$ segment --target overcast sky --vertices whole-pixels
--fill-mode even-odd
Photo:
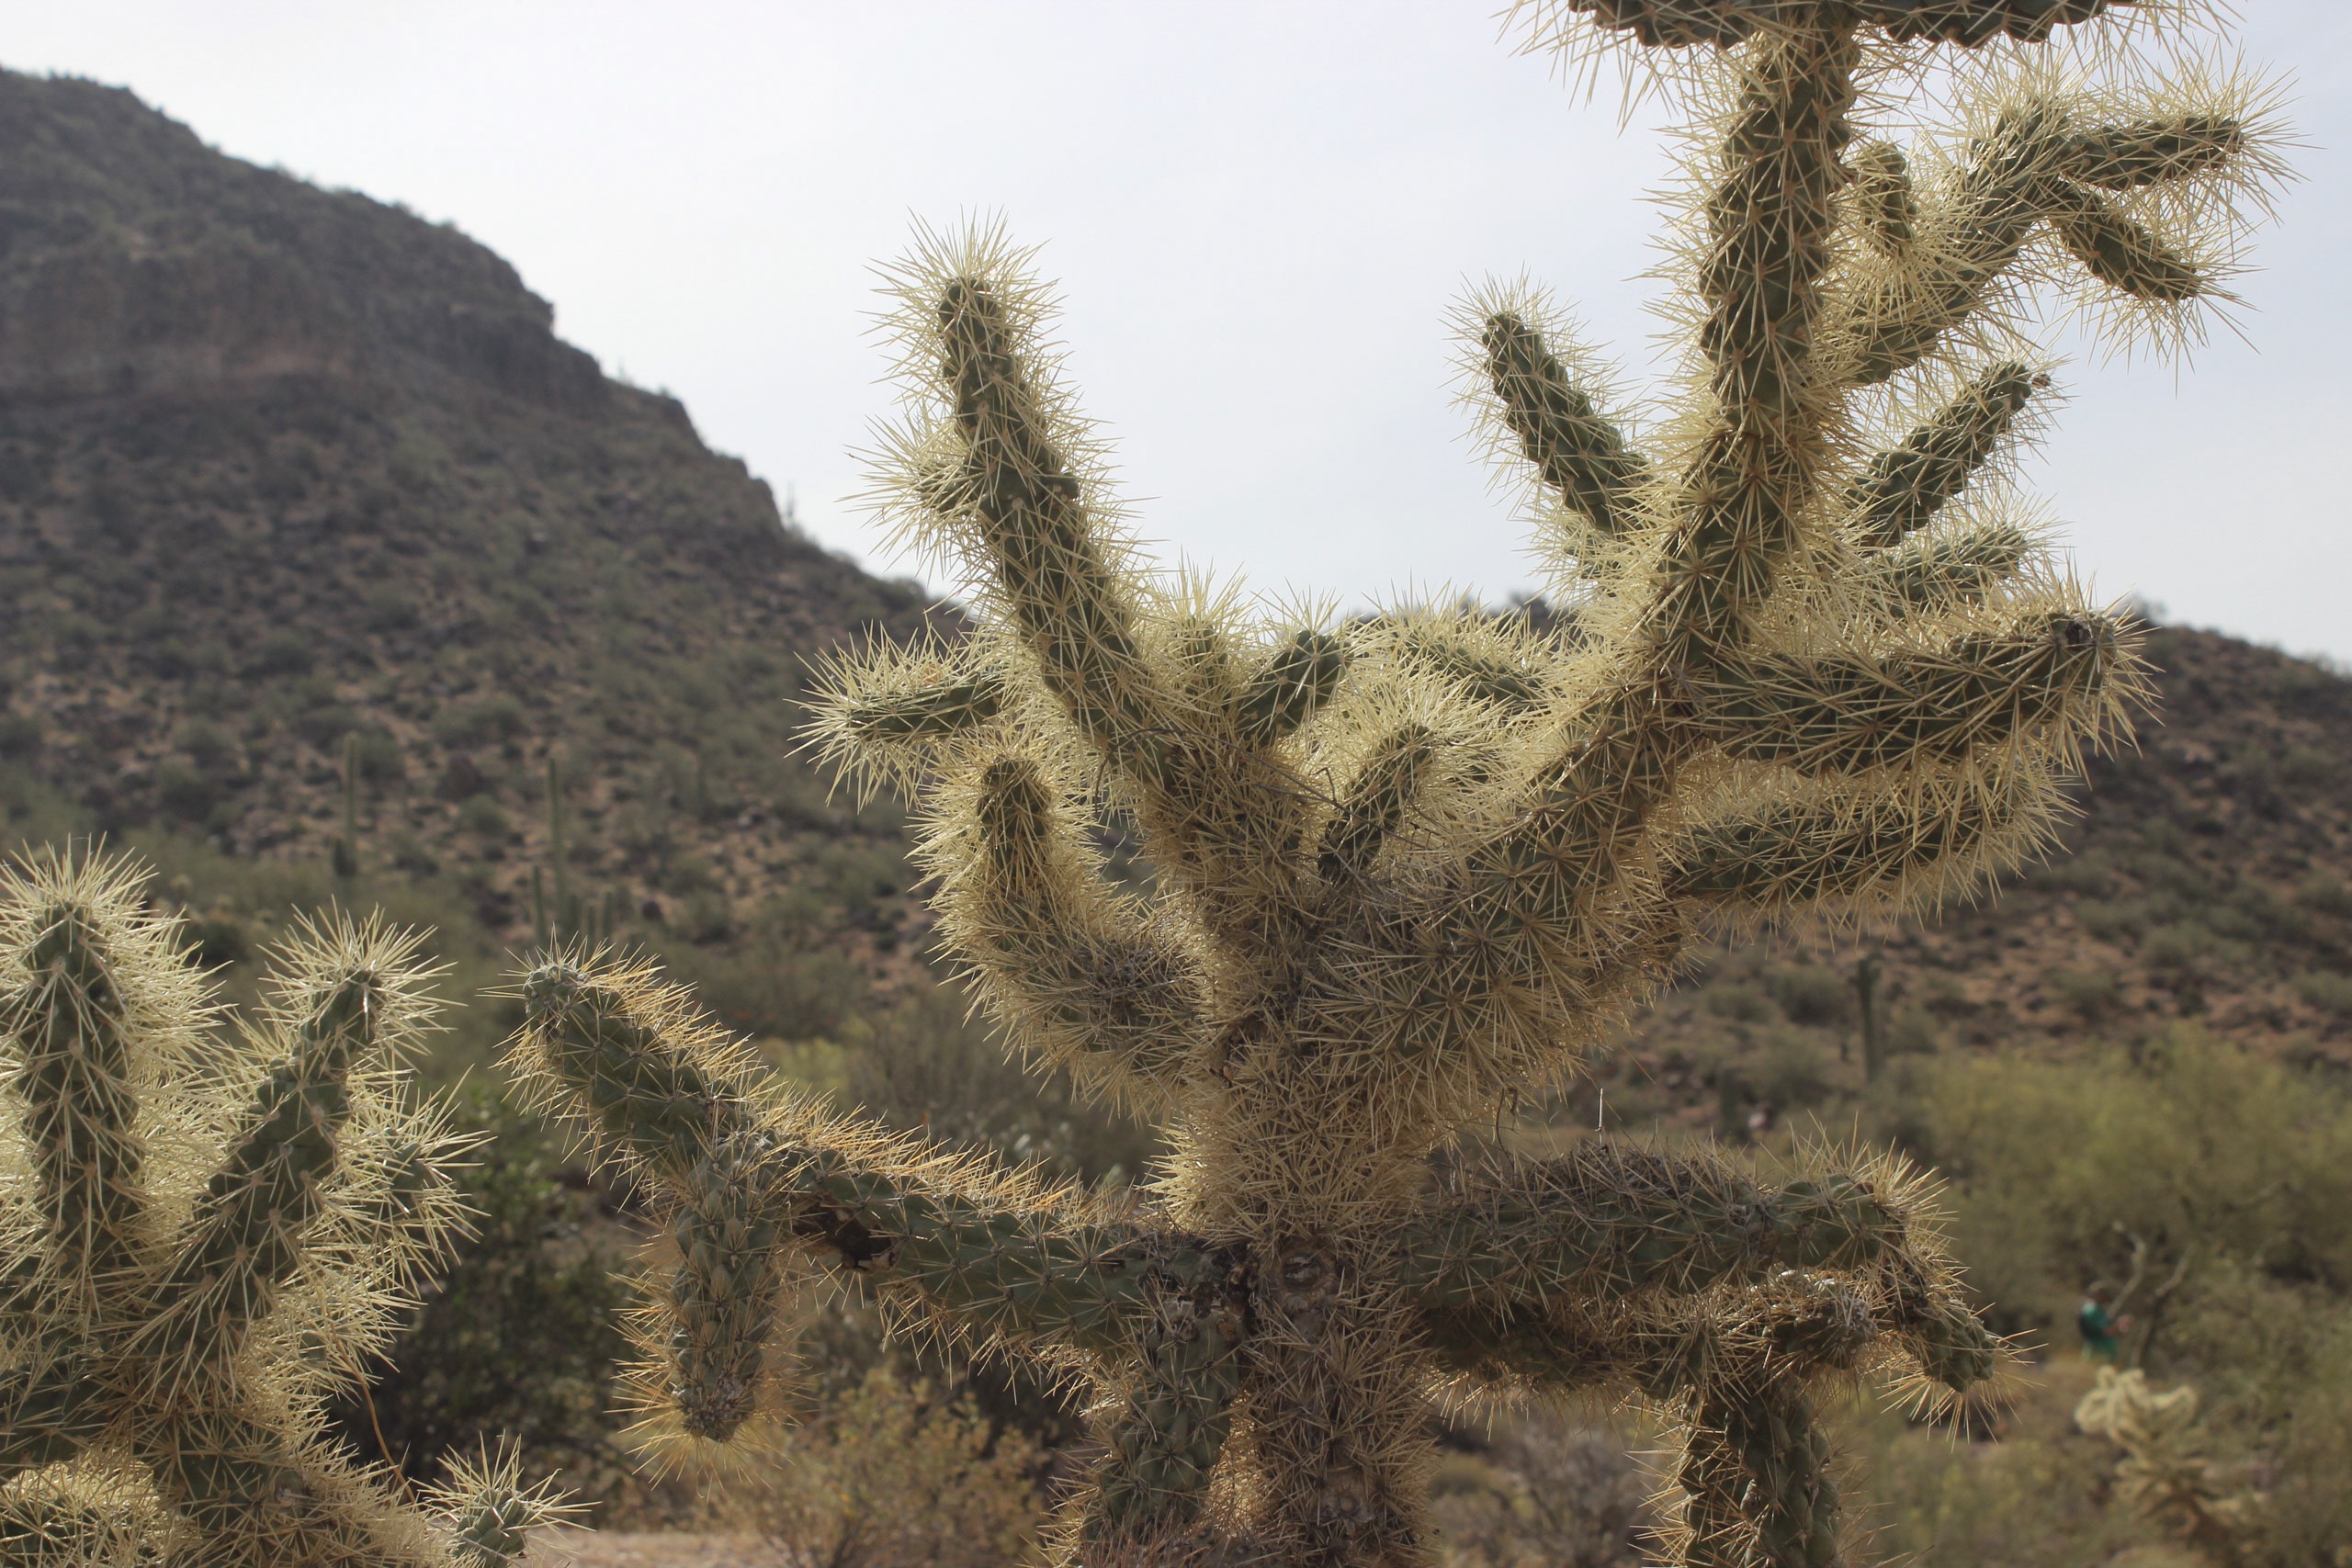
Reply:
[[[1590,104],[1498,42],[1491,5],[1406,0],[1157,5],[999,0],[956,4],[503,3],[500,0],[83,0],[13,9],[0,63],[125,84],[226,152],[447,219],[503,254],[557,308],[559,330],[618,374],[681,395],[710,445],[744,457],[823,542],[894,570],[844,498],[861,487],[851,449],[890,400],[867,330],[876,260],[903,250],[911,222],[1000,212],[1060,282],[1072,373],[1117,445],[1125,486],[1167,555],[1245,572],[1253,587],[1326,592],[1355,604],[1445,581],[1500,597],[1532,581],[1508,505],[1487,489],[1453,408],[1444,312],[1468,279],[1524,270],[1551,286],[1636,370],[1649,353],[1650,190],[1668,169],[1649,113],[1621,131],[1613,92]],[[2160,602],[2170,617],[2352,662],[2352,8],[2332,0],[2247,0],[2246,52],[2290,73],[2301,174],[2244,285],[2245,342],[2219,337],[2181,378],[2164,366],[2072,364],[2060,428],[2029,469],[2100,590]]]

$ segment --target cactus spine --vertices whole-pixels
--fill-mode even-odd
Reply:
[[[177,948],[172,922],[144,909],[140,874],[121,862],[50,858],[0,878],[0,1027],[15,1111],[9,1129],[27,1176],[9,1189],[0,1345],[0,1562],[26,1564],[154,1561],[211,1564],[436,1564],[454,1560],[450,1525],[402,1506],[384,1483],[325,1440],[320,1409],[383,1339],[402,1291],[444,1257],[463,1219],[447,1171],[465,1150],[435,1107],[415,1104],[402,1060],[431,1021],[413,938],[340,918],[302,930],[282,951],[274,1004],[231,1042],[214,1037],[207,992]],[[542,1512],[537,1495],[493,1476],[466,1479],[462,1508]]]
[[[990,231],[927,241],[896,276],[910,416],[890,443],[889,510],[961,575],[978,624],[964,644],[882,650],[835,671],[818,733],[835,761],[920,798],[943,935],[1021,1050],[1166,1122],[1174,1151],[1148,1203],[1114,1211],[775,1100],[679,995],[629,966],[552,957],[527,976],[520,1070],[671,1199],[676,1269],[644,1322],[648,1432],[692,1450],[744,1443],[775,1420],[797,1272],[812,1268],[863,1280],[910,1324],[1041,1358],[1093,1382],[1104,1458],[1059,1538],[1069,1561],[1400,1565],[1429,1562],[1423,1413],[1445,1391],[1613,1389],[1681,1420],[1679,1562],[1777,1566],[1836,1561],[1840,1511],[1811,1403],[1821,1382],[1861,1371],[1949,1395],[1989,1378],[1999,1350],[1966,1304],[1914,1178],[1888,1160],[1817,1157],[1784,1187],[1758,1186],[1712,1156],[1592,1147],[1439,1179],[1442,1158],[1520,1088],[1575,1068],[1707,924],[1925,903],[1977,886],[2052,830],[2082,748],[2117,734],[2140,687],[2132,625],[2086,601],[2001,507],[1995,460],[2041,381],[2011,306],[2036,275],[2089,288],[2114,321],[2189,331],[2245,186],[2270,170],[2241,91],[2228,85],[2112,85],[2044,62],[2053,28],[2098,17],[2103,0],[1570,0],[1532,9],[1539,36],[1679,51],[1659,77],[1693,107],[1685,375],[1675,415],[1638,441],[1610,412],[1605,385],[1526,289],[1489,288],[1465,309],[1467,361],[1500,457],[1525,466],[1572,629],[1407,609],[1350,631],[1241,615],[1236,599],[1144,571],[1045,342],[1047,306],[1019,254]],[[1961,72],[1977,131],[1957,152],[1860,139],[1936,50],[1994,43],[1984,66]],[[1088,829],[1107,809],[1136,824],[1158,876],[1148,897],[1110,884]]]

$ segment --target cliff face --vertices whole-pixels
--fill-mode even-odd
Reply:
[[[554,336],[552,310],[487,248],[399,209],[233,161],[119,89],[0,73],[0,763],[70,794],[108,829],[169,825],[240,855],[321,858],[339,828],[345,746],[361,773],[362,842],[372,864],[450,865],[492,929],[519,935],[532,863],[544,859],[544,760],[557,753],[569,798],[572,886],[629,907],[685,897],[679,863],[714,924],[791,881],[820,847],[846,836],[888,854],[896,824],[853,819],[790,755],[803,661],[868,628],[907,634],[925,615],[916,589],[872,579],[786,527],[765,485],[701,444],[679,403],[603,378],[592,357]]]
[[[188,130],[148,109],[128,92],[83,82],[8,75],[0,85],[0,397],[32,400],[196,392],[297,375],[350,381],[400,378],[423,361],[491,389],[552,408],[585,412],[605,400],[605,384],[593,359],[553,335],[553,312],[501,258],[462,235],[354,194],[327,192],[213,152]]]

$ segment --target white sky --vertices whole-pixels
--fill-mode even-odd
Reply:
[[[1532,581],[1515,524],[1464,441],[1442,316],[1466,279],[1525,270],[1555,288],[1635,368],[1648,353],[1649,190],[1667,171],[1649,113],[1621,134],[1613,93],[1589,104],[1499,43],[1490,5],[1390,0],[1158,4],[1005,0],[857,4],[475,0],[83,0],[12,9],[0,63],[125,84],[226,152],[448,219],[508,258],[559,310],[559,330],[618,373],[682,396],[707,441],[797,497],[802,523],[826,543],[873,561],[878,545],[842,499],[861,486],[849,449],[890,400],[867,329],[874,261],[903,249],[911,221],[1001,211],[1062,286],[1072,373],[1110,433],[1150,538],[1264,588],[1323,592],[1354,604],[1444,581],[1501,596]],[[2352,662],[2352,8],[2335,0],[2245,0],[2246,53],[2291,73],[2301,173],[2244,284],[2246,342],[2218,338],[2183,378],[2163,366],[2073,364],[2059,431],[2029,470],[2102,592],[2141,593],[2180,619]]]

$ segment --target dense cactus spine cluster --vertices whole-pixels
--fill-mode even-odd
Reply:
[[[1682,1424],[1674,1559],[1705,1564],[1827,1564],[1839,1555],[1838,1495],[1811,1402],[1822,1381],[1868,1371],[1940,1397],[1984,1382],[1999,1358],[1939,1248],[1919,1179],[1887,1160],[1815,1155],[1777,1189],[1709,1156],[1595,1145],[1555,1160],[1460,1167],[1459,1148],[1511,1094],[1574,1068],[1708,925],[1935,902],[2032,851],[2061,817],[2082,749],[2118,735],[2140,682],[2131,619],[2090,604],[2005,505],[1996,458],[2046,381],[2012,309],[2038,278],[2089,290],[2110,321],[2179,334],[2217,286],[2238,197],[2272,171],[2248,94],[2229,83],[2132,84],[2129,52],[2067,73],[2041,56],[2103,0],[1577,0],[1529,9],[1539,35],[1639,40],[1697,117],[1683,272],[1689,364],[1668,414],[1635,439],[1589,363],[1527,289],[1489,288],[1465,307],[1466,357],[1500,457],[1525,469],[1566,612],[1563,627],[1409,608],[1348,628],[1243,615],[1235,595],[1144,571],[1044,338],[1048,308],[1021,254],[989,231],[928,241],[895,277],[910,416],[887,444],[886,509],[961,576],[978,621],[965,643],[880,650],[838,669],[817,732],[837,762],[918,798],[943,937],[1021,1050],[1165,1123],[1173,1150],[1145,1202],[1127,1208],[954,1160],[767,1093],[749,1063],[641,969],[557,956],[526,978],[523,1073],[670,1195],[676,1281],[646,1317],[648,1424],[687,1447],[736,1444],[784,1407],[776,1371],[802,1269],[861,1278],[910,1324],[1043,1359],[1092,1382],[1102,1461],[1059,1537],[1075,1562],[1426,1562],[1424,1415],[1432,1397],[1593,1389],[1637,1396]],[[1983,46],[1961,81],[1973,132],[1957,151],[1867,136],[1939,48]],[[1091,829],[1107,816],[1138,832],[1155,875],[1148,893],[1112,885]]]
[[[466,1148],[435,1107],[416,1104],[403,1061],[431,1021],[413,938],[340,918],[301,930],[282,952],[274,1005],[227,1040],[167,919],[146,909],[139,874],[120,862],[51,858],[0,881],[0,1046],[6,1057],[16,1174],[6,1190],[6,1294],[0,1311],[0,1563],[147,1562],[278,1568],[285,1564],[444,1564],[483,1515],[528,1524],[547,1516],[546,1498],[501,1471],[459,1478],[438,1517],[402,1504],[386,1477],[344,1455],[323,1434],[321,1406],[385,1342],[401,1290],[442,1258],[463,1221],[448,1172]]]

